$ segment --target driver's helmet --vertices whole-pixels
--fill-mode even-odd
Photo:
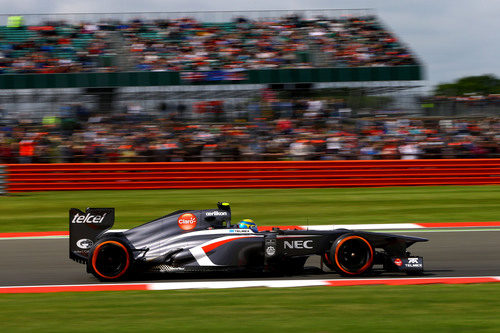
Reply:
[[[257,232],[257,226],[253,221],[252,219],[244,219],[240,221],[238,225],[238,228],[250,229],[253,231]]]

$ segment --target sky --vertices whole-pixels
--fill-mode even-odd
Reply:
[[[101,13],[134,12],[162,12],[267,10],[335,9],[352,9],[371,8],[383,22],[388,27],[420,58],[426,69],[427,86],[431,88],[437,84],[453,81],[464,76],[490,74],[500,77],[500,38],[498,34],[500,30],[500,1],[496,0],[340,0],[333,1],[321,0],[300,1],[296,0],[258,0],[248,1],[214,0],[208,1],[194,0],[91,0],[79,1],[57,0],[0,0],[1,13],[7,14],[14,13],[22,14],[35,13]]]

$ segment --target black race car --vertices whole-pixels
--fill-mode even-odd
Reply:
[[[87,265],[87,271],[103,281],[111,281],[125,278],[135,272],[158,272],[163,273],[229,271],[248,270],[260,272],[273,272],[289,274],[300,272],[308,258],[313,255],[321,256],[321,264],[346,276],[357,276],[369,274],[375,265],[386,271],[419,274],[423,273],[423,258],[410,255],[406,248],[417,242],[427,241],[425,238],[342,229],[322,230],[286,230],[275,228],[265,231],[259,231],[254,228],[242,228],[231,224],[231,211],[228,203],[219,203],[217,209],[195,210],[179,210],[129,230],[108,230],[114,225],[114,208],[87,208],[86,213],[74,208],[69,211],[70,237],[70,259]]]

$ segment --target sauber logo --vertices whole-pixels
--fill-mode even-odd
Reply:
[[[312,243],[314,241],[310,240],[305,241],[299,240],[295,241],[284,241],[284,248],[287,249],[311,249],[313,248]]]
[[[106,213],[102,215],[93,215],[89,213],[85,215],[76,214],[73,218],[71,223],[84,223],[97,224],[102,223],[107,213]]]
[[[191,213],[186,213],[181,215],[178,219],[178,223],[179,227],[183,230],[191,230],[195,228],[197,223],[197,219],[196,216]]]

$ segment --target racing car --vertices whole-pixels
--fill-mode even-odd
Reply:
[[[216,209],[192,210],[179,210],[128,230],[113,230],[114,218],[114,208],[87,208],[85,212],[75,208],[69,210],[69,256],[72,260],[86,265],[87,271],[103,282],[129,278],[134,273],[151,272],[164,273],[250,271],[292,274],[300,272],[308,258],[315,255],[320,257],[321,265],[346,276],[358,276],[370,274],[376,265],[383,271],[423,274],[423,258],[411,255],[407,250],[413,243],[428,241],[423,238],[383,233],[343,229],[319,230],[303,230],[274,227],[267,230],[257,229],[253,223],[231,224],[231,209],[229,204],[219,202]]]

